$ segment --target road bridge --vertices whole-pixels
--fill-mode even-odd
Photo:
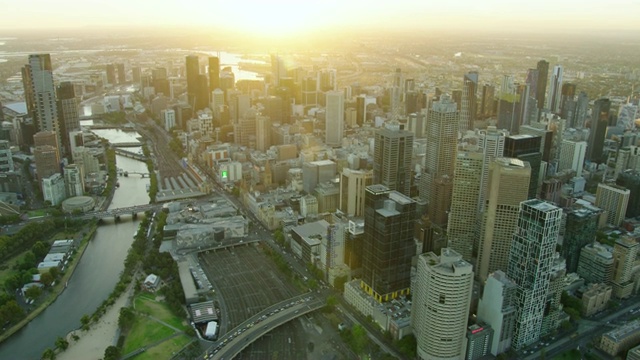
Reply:
[[[115,147],[114,149],[116,154],[119,155],[137,160],[142,161],[146,161],[146,157],[145,156],[141,154],[135,153],[122,149]]]
[[[122,215],[129,214],[136,215],[145,212],[149,210],[158,210],[162,208],[162,204],[143,204],[145,205],[140,205],[122,208],[112,209],[100,211],[93,211],[85,213],[76,217],[76,218],[81,219],[89,219],[96,218],[100,219],[110,217],[118,218]]]
[[[226,334],[220,336],[218,340],[205,351],[198,359],[232,359],[256,340],[268,333],[273,329],[301,316],[319,309],[325,306],[325,300],[316,297],[310,293],[306,293],[273,305],[248,319],[230,331]]]

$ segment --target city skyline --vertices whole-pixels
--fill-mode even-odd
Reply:
[[[235,2],[217,3],[200,0],[190,1],[188,5],[174,1],[156,3],[115,0],[110,2],[65,0],[54,3],[40,0],[20,1],[11,0],[5,6],[12,10],[0,15],[0,31],[25,29],[82,28],[118,27],[122,28],[143,27],[221,28],[261,36],[300,36],[301,32],[315,32],[331,30],[347,31],[356,29],[415,30],[499,30],[506,34],[525,31],[544,32],[562,32],[638,30],[640,26],[634,20],[634,14],[640,13],[640,0],[615,0],[604,3],[594,1],[580,2],[576,1],[554,2],[548,0],[526,3],[497,0],[417,3],[406,0],[395,1],[391,6],[388,2],[355,0],[347,2],[329,1],[311,1],[302,3],[285,0],[267,3],[253,0]],[[602,16],[612,12],[614,16]]]

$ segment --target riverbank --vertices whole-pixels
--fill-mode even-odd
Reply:
[[[89,231],[83,238],[77,252],[68,269],[49,293],[43,303],[31,312],[22,320],[10,328],[0,336],[0,344],[25,326],[34,319],[48,307],[53,304],[66,288],[67,281],[71,278],[90,241],[95,235],[97,227],[97,223],[93,223]]]
[[[117,342],[118,333],[118,322],[120,310],[127,305],[134,291],[134,286],[135,282],[131,282],[127,291],[122,293],[116,301],[100,319],[97,323],[93,324],[88,331],[76,330],[69,333],[66,338],[69,343],[69,347],[66,351],[58,353],[56,358],[63,360],[88,359],[102,359],[106,348],[110,346],[115,346]],[[73,340],[74,334],[80,338],[77,341]]]

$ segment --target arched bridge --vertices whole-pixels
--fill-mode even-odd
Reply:
[[[274,305],[253,316],[226,334],[219,336],[218,340],[205,351],[198,359],[232,359],[252,343],[273,329],[286,323],[296,318],[321,308],[325,305],[324,301],[308,293],[287,300]]]

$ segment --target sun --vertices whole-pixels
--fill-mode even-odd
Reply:
[[[298,34],[311,32],[331,25],[336,16],[331,14],[333,6],[328,6],[334,1],[328,0],[324,4],[316,1],[307,2],[284,0],[261,1],[253,0],[219,2],[202,0],[196,7],[204,10],[197,15],[197,22],[203,25],[219,26],[258,36],[294,36]]]

